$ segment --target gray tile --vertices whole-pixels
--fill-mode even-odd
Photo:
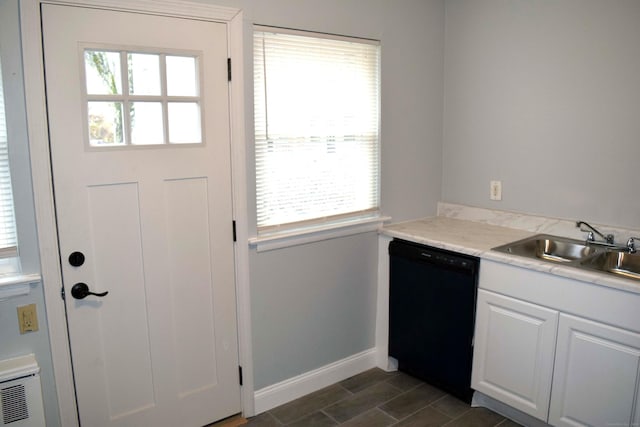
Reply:
[[[450,395],[447,395],[433,403],[431,406],[437,409],[447,415],[453,418],[459,417],[465,412],[471,409],[470,405]]]
[[[248,419],[248,421],[244,426],[251,427],[280,427],[282,424],[277,421],[272,415],[267,412],[254,417]]]
[[[397,375],[397,372],[386,372],[378,368],[373,368],[355,376],[349,378],[339,383],[341,385],[352,393],[356,393],[382,381],[388,380],[388,379]]]
[[[337,422],[333,420],[325,414],[321,412],[316,412],[299,420],[290,424],[287,424],[287,427],[323,427],[336,426]]]
[[[323,411],[333,418],[340,422],[344,422],[361,414],[378,405],[391,399],[400,393],[400,390],[387,383],[383,382],[372,386],[337,403],[325,409]]]
[[[389,416],[383,412],[376,408],[364,413],[344,423],[340,424],[340,427],[384,427],[393,425],[396,421],[395,419]]]
[[[493,412],[485,408],[471,408],[471,409],[458,418],[452,421],[447,427],[494,427],[505,419],[500,415]]]
[[[381,406],[380,409],[398,420],[402,419],[406,417],[444,396],[445,392],[425,383],[398,396]]]
[[[404,391],[411,389],[423,383],[423,381],[403,373],[399,372],[399,373],[388,380],[387,382],[392,385]]]
[[[452,419],[450,417],[438,411],[431,407],[426,407],[403,420],[395,426],[399,427],[441,427]]]
[[[313,413],[325,407],[352,395],[337,383],[333,385],[325,388],[278,407],[271,410],[271,414],[284,424],[290,423],[296,420]]]
[[[505,419],[505,420],[498,424],[497,426],[500,427],[522,427],[521,424],[515,422],[509,419]]]

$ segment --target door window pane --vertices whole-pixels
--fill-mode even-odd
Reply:
[[[123,103],[119,102],[88,102],[88,118],[89,138],[91,146],[102,146],[125,145],[125,140],[123,129]]]
[[[196,57],[174,56],[166,56],[167,76],[167,91],[169,96],[198,96],[198,85]]]
[[[162,104],[159,102],[133,102],[130,108],[131,134],[132,144],[137,145],[151,145],[164,143],[164,137],[162,113]]]
[[[152,54],[128,53],[128,60],[129,86],[129,93],[137,95],[161,95],[160,68],[160,55]]]
[[[84,54],[86,79],[87,94],[94,95],[122,94],[121,64],[120,59],[120,53],[114,52],[91,50],[86,50]]]
[[[199,78],[200,74],[198,57],[185,53],[119,51],[110,47],[100,48],[90,47],[82,52],[85,68],[85,98],[88,112],[89,146],[111,147],[135,145],[156,145],[202,143],[203,137],[200,107],[203,100],[199,93],[200,83]]]
[[[168,103],[169,130],[169,143],[198,143],[202,142],[201,133],[201,121],[199,103]]]

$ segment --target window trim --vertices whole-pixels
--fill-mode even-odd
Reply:
[[[18,273],[10,275],[4,277],[0,276],[0,301],[4,301],[13,298],[30,294],[32,288],[41,282],[41,276],[37,273],[25,274]]]
[[[388,216],[381,216],[378,211],[376,214],[363,217],[351,217],[328,223],[318,223],[314,225],[295,229],[282,229],[268,234],[264,234],[249,238],[249,245],[256,248],[257,252],[262,252],[290,247],[299,245],[327,240],[380,230],[384,223],[390,222],[392,218]]]
[[[370,38],[351,36],[347,36],[333,33],[329,33],[314,31],[302,30],[290,28],[258,24],[253,24],[253,31],[266,32],[275,32],[285,34],[296,35],[306,37],[311,37],[315,35],[319,38],[329,39],[341,41],[354,42],[378,46],[382,46],[380,40]]]
[[[384,222],[391,221],[390,217],[382,216],[381,207],[381,164],[380,160],[382,143],[381,132],[381,80],[378,80],[377,133],[377,195],[378,199],[377,205],[366,210],[354,211],[327,217],[327,216],[273,225],[256,226],[255,232],[256,236],[249,238],[249,244],[259,252],[292,246],[377,230],[381,227]],[[381,47],[381,41],[372,39],[309,31],[298,30],[290,28],[253,24],[252,39],[256,32],[267,32],[319,38],[365,44]],[[378,75],[381,75],[381,60],[379,55],[378,60]],[[257,188],[254,197],[257,197]],[[257,212],[253,213],[257,216]]]

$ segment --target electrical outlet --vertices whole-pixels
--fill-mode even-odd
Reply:
[[[38,324],[36,304],[31,304],[29,305],[17,307],[18,323],[19,323],[20,333],[24,334],[28,332],[38,331]]]
[[[498,201],[502,200],[502,185],[501,181],[491,181],[490,184],[490,199],[493,200]]]

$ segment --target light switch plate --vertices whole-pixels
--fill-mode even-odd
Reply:
[[[500,181],[495,180],[490,182],[490,199],[493,200],[498,201],[502,200],[502,185],[501,181]]]
[[[38,322],[36,304],[28,304],[30,305],[21,306],[17,307],[18,323],[19,323],[20,333],[24,334],[28,332],[38,331]]]

